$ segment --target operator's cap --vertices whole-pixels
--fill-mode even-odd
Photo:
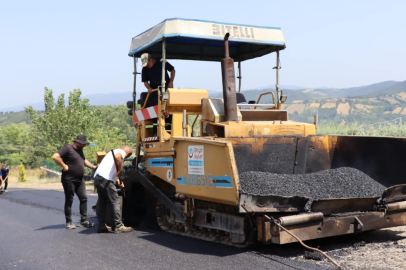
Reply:
[[[147,53],[145,53],[141,55],[142,67],[146,67],[148,62],[151,57],[151,55]]]

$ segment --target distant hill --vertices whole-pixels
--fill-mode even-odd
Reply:
[[[21,112],[9,113],[0,113],[0,126],[6,126],[10,124],[17,124],[22,123],[31,124],[31,121],[28,114],[24,111],[19,111]]]
[[[378,90],[368,95],[371,97],[377,97],[387,95],[394,95],[399,93],[406,92],[406,81],[402,81],[404,82],[398,82],[394,84],[392,84],[384,88]]]
[[[383,82],[377,83],[369,85],[357,87],[346,88],[336,89],[328,88],[324,88],[306,89],[301,91],[310,95],[315,99],[330,98],[343,98],[359,96],[367,95],[373,93],[377,91],[384,91],[388,87],[398,84],[400,82],[394,81],[385,81]]]
[[[379,91],[383,91],[385,89],[394,85],[398,84],[400,82],[394,81],[387,81],[379,83],[378,83],[365,86],[349,88],[345,89],[340,89],[340,93],[341,92],[345,93],[345,95],[340,97],[352,97],[366,95]]]
[[[281,108],[288,111],[290,120],[313,123],[314,119],[314,115],[318,114],[320,122],[324,121],[334,123],[338,125],[350,122],[357,122],[363,125],[374,124],[390,121],[394,123],[406,122],[406,81],[398,82],[389,81],[362,87],[358,87],[342,89],[325,89],[289,90],[283,90],[283,94],[288,96],[287,102]],[[123,104],[132,98],[131,92],[125,93],[118,93],[87,95],[92,105],[108,105]],[[6,113],[0,113],[0,126],[2,126],[14,123],[30,122],[28,115],[24,112]],[[275,92],[274,88],[271,89],[242,91],[247,100],[257,100],[260,94],[271,91]],[[341,96],[350,93],[367,93],[377,88],[377,90],[366,95],[360,95],[353,97],[329,97],[329,93],[341,92]],[[222,92],[211,90],[208,95],[212,97],[223,98]],[[266,95],[261,101],[261,103],[271,103],[271,95]]]
[[[113,92],[111,93],[92,94],[81,96],[84,98],[88,98],[91,105],[99,106],[116,105],[122,105],[127,103],[125,102],[132,100],[132,92]],[[0,112],[17,112],[24,111],[25,107],[31,106],[38,111],[45,110],[44,103],[42,100],[41,102],[37,102],[29,104],[26,104],[0,109]],[[221,92],[214,90],[208,90],[210,96],[215,95]],[[138,99],[141,91],[137,91],[137,99]],[[65,100],[68,101],[68,96],[65,94]],[[58,98],[55,95],[54,98]]]
[[[284,84],[280,85],[281,90],[282,89],[295,90],[302,90],[307,88],[307,87],[292,85],[285,85]],[[275,85],[267,85],[269,86],[264,86],[255,88],[254,90],[260,90],[271,89],[275,89]]]
[[[127,101],[132,100],[132,92],[113,92],[115,93],[99,94],[92,94],[83,96],[83,98],[88,98],[91,105],[99,106],[114,105],[121,105],[126,103]],[[29,104],[25,104],[11,107],[3,109],[0,109],[0,111],[5,112],[15,112],[24,111],[24,107],[32,106],[34,110],[40,111],[45,110],[44,103],[42,100],[41,102],[37,102]],[[67,103],[68,97],[66,94],[65,97]],[[58,97],[54,96],[55,100]]]

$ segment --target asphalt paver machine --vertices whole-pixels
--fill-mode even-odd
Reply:
[[[161,230],[222,243],[242,246],[255,242],[270,244],[283,244],[299,241],[277,225],[282,225],[301,240],[306,240],[355,233],[406,224],[406,207],[405,164],[406,138],[340,136],[317,136],[315,124],[290,121],[286,110],[281,109],[286,98],[279,86],[279,53],[286,48],[281,28],[264,27],[175,18],[166,20],[133,38],[129,54],[134,59],[134,85],[133,100],[127,103],[137,131],[136,157],[124,180],[127,188],[123,211],[124,221],[130,225],[144,215],[153,215]],[[300,193],[300,188],[287,183],[283,175],[298,175],[318,173],[339,168],[352,168],[361,171],[383,186],[382,193],[373,195],[311,198]],[[167,59],[194,60],[220,62],[222,74],[223,98],[211,98],[205,89],[165,89],[165,63]],[[241,90],[241,62],[270,54],[277,57],[270,60],[269,71],[276,70],[276,91],[267,93],[272,99],[272,103],[264,104],[259,96],[257,101],[246,101]],[[163,63],[162,86],[157,89],[159,100],[156,106],[146,107],[149,96],[147,92],[141,93],[140,100],[136,101],[137,60],[144,53],[148,53]],[[263,184],[255,177],[241,179],[243,175],[251,172],[271,173],[281,175],[274,188],[267,186],[267,192],[248,192],[242,189],[242,180],[246,186]],[[298,194],[287,196],[279,192],[279,184],[298,190]],[[361,179],[344,176],[345,185],[338,186],[344,191]],[[325,178],[316,188],[328,194],[331,185],[322,185],[331,179]],[[361,184],[363,190],[368,191],[368,184]],[[239,75],[234,75],[236,65]]]

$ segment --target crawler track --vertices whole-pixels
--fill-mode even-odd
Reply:
[[[247,247],[251,243],[238,244],[232,243],[230,237],[229,233],[219,230],[215,230],[202,227],[190,226],[184,223],[177,222],[170,220],[169,215],[169,210],[165,206],[158,202],[156,208],[157,222],[161,230],[171,233],[203,240],[218,243],[241,248]]]

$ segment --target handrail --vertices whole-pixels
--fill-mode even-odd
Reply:
[[[196,115],[196,117],[193,123],[191,132],[192,138],[194,134],[194,126],[196,122],[197,118],[198,120],[199,115]]]
[[[148,100],[151,93],[154,92],[158,91],[158,89],[153,89],[150,94],[150,92],[149,91],[143,105],[144,106],[134,111],[137,111],[145,108],[146,105]]]
[[[243,103],[245,104],[237,104],[238,107],[255,107],[253,106],[258,107],[267,107],[272,108],[276,106],[275,104],[247,104]]]
[[[265,92],[267,93],[262,93],[259,97],[257,103],[258,105],[260,101],[262,97],[262,96],[266,95],[271,94],[273,98],[273,100],[272,104],[275,104],[275,96],[273,92]],[[256,108],[257,107],[253,108],[256,109]]]

